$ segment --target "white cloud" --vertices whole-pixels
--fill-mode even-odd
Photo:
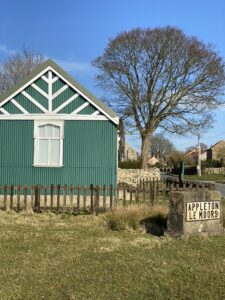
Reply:
[[[0,45],[0,53],[2,53],[6,55],[11,55],[16,53],[16,50],[10,49],[6,46],[1,44]]]

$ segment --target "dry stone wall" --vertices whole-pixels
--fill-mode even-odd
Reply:
[[[223,167],[219,168],[206,168],[204,171],[205,174],[224,174],[225,172],[225,168]]]
[[[118,181],[121,182],[126,182],[126,183],[131,185],[135,185],[142,180],[147,180],[155,178],[156,179],[160,179],[160,170],[157,168],[152,168],[150,169],[145,170],[139,169],[118,169]]]

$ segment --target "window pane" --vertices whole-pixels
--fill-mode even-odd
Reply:
[[[38,159],[38,163],[41,164],[47,164],[48,162],[48,140],[41,139],[39,140]]]
[[[44,126],[39,126],[39,137],[45,137],[45,126],[43,125]]]
[[[45,125],[45,133],[46,135],[45,136],[50,138],[51,137],[53,136],[53,125],[47,124],[49,125]]]
[[[53,131],[53,137],[58,137],[59,139],[60,135],[60,127],[58,126],[54,126]]]
[[[59,165],[60,163],[60,140],[50,140],[50,164],[55,165]]]

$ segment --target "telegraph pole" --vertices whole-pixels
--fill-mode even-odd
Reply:
[[[198,163],[197,168],[198,176],[201,176],[201,152],[200,139],[200,135],[198,132]]]

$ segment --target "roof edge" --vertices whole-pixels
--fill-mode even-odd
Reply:
[[[35,77],[45,69],[49,67],[50,67],[57,72],[63,77],[73,86],[79,90],[97,106],[102,109],[105,113],[105,114],[110,116],[117,125],[119,121],[119,118],[115,112],[104,103],[96,97],[90,92],[85,88],[83,86],[51,59],[48,59],[39,65],[28,75],[24,78],[17,84],[12,87],[7,91],[1,95],[0,96],[0,103],[2,102],[13,94],[27,83],[32,80],[33,77]]]

